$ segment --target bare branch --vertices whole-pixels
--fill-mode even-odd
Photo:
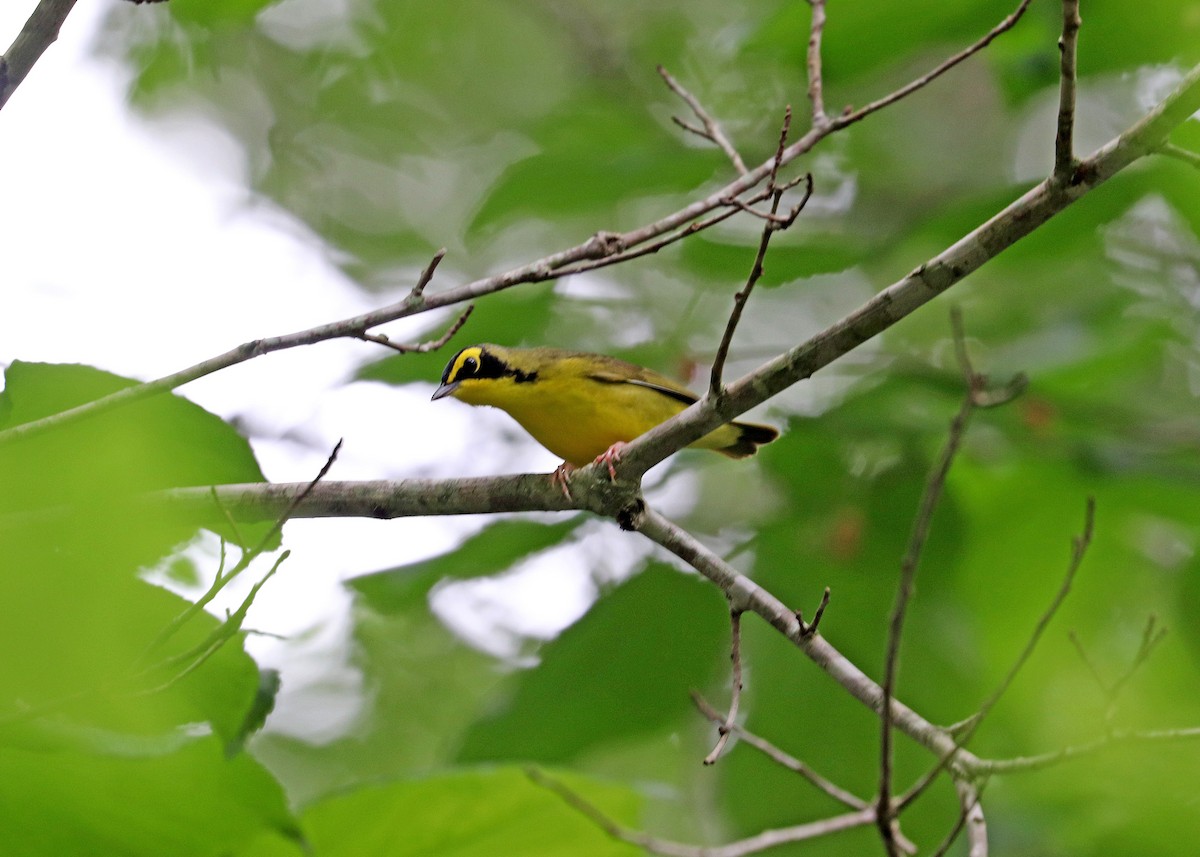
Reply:
[[[586,507],[570,501],[540,473],[514,476],[480,477],[457,479],[422,479],[325,482],[305,493],[308,483],[258,483],[218,485],[213,489],[220,504],[239,520],[248,521],[272,520],[294,503],[293,518],[358,517],[385,519],[404,517],[534,511],[568,511]],[[177,508],[201,512],[212,509],[211,489],[184,487],[147,494],[147,503],[168,503]]]
[[[741,622],[742,610],[732,606],[730,611],[731,629],[731,661],[732,667],[731,700],[727,715],[718,728],[719,735],[717,743],[709,754],[703,760],[704,765],[714,765],[727,744],[736,721],[743,687],[743,676],[741,654]]]
[[[1138,649],[1128,668],[1113,684],[1109,691],[1113,705],[1127,684],[1146,661],[1168,633],[1166,628],[1156,627],[1157,617],[1152,614],[1148,617]]]
[[[359,333],[356,338],[382,345],[401,353],[425,353],[439,349],[445,345],[464,325],[476,307],[472,303],[466,309],[438,339],[416,344],[406,344],[394,343],[384,334]]]
[[[1069,637],[1081,659],[1097,683],[1108,704],[1105,716],[1106,721],[1110,721],[1115,714],[1121,693],[1136,673],[1148,659],[1167,634],[1167,628],[1157,627],[1157,617],[1151,614],[1148,618],[1137,650],[1126,669],[1111,683],[1105,680],[1087,653],[1077,634],[1073,630],[1069,632]]]
[[[1119,745],[1130,744],[1187,741],[1200,740],[1200,727],[1154,730],[1113,730],[1100,739],[1084,744],[1069,746],[1043,754],[1007,759],[980,759],[970,764],[976,775],[995,775],[1038,771],[1063,762],[1094,755]]]
[[[57,39],[63,23],[75,4],[76,0],[41,0],[8,50],[0,59],[0,110],[5,105],[15,90],[24,80],[34,65],[49,46]]]
[[[1073,140],[1076,103],[1076,59],[1078,35],[1081,24],[1079,12],[1079,0],[1062,0],[1062,32],[1058,44],[1060,55],[1060,94],[1055,147],[1054,178],[1063,183],[1070,181],[1076,165]]]
[[[710,377],[709,396],[716,398],[722,394],[722,374],[735,331],[751,292],[764,271],[763,266],[771,238],[775,231],[788,228],[795,219],[795,214],[783,222],[775,222],[784,190],[776,188],[777,172],[785,148],[791,120],[790,105],[785,111],[775,158],[775,164],[768,181],[768,189],[772,192],[770,212],[764,225],[755,259],[744,287],[735,294],[733,307],[714,359]],[[796,215],[810,197],[812,185],[810,175],[807,195],[796,210]]]
[[[417,299],[422,297],[425,289],[432,279],[437,267],[446,255],[447,250],[444,246],[436,252],[418,279],[410,293],[409,297],[412,299]]]
[[[721,588],[731,600],[763,618],[854,697],[878,714],[883,704],[883,690],[819,634],[806,635],[795,614],[773,595],[734,569],[690,534],[664,517],[648,505],[634,526],[643,535],[672,552]],[[947,754],[965,754],[962,759],[972,758],[970,752],[957,747],[948,733],[932,724],[893,697],[890,702],[891,718],[896,728],[941,757]]]
[[[1093,537],[1095,504],[1094,499],[1089,497],[1086,505],[1084,526],[1081,535],[1074,538],[1071,558],[1062,583],[1049,605],[1037,622],[1025,646],[1000,684],[986,700],[975,714],[950,729],[955,738],[956,747],[965,746],[1010,686],[1031,655],[1044,632],[1069,593],[1075,576],[1081,564]],[[945,767],[950,757],[944,755],[935,766],[905,793],[898,803],[901,809],[909,805],[927,789]],[[974,772],[991,772],[990,768],[985,767]],[[973,762],[966,767],[975,767]]]
[[[818,632],[820,623],[831,597],[831,590],[829,586],[825,586],[822,597],[811,623],[805,624],[801,610],[797,610],[795,615],[801,627],[801,632],[803,636],[810,637]]]
[[[1081,534],[1073,539],[1071,558],[1061,584],[1050,603],[1037,622],[1025,646],[1005,677],[972,718],[969,731],[974,731],[999,701],[1030,657],[1047,628],[1069,593],[1076,575],[1094,536],[1095,500],[1089,497],[1086,504],[1084,525]]]
[[[1165,143],[1156,151],[1160,154],[1179,160],[1193,167],[1200,168],[1200,154],[1170,143]]]
[[[667,70],[664,66],[658,65],[657,71],[670,89],[684,101],[703,125],[703,129],[695,127],[676,117],[672,117],[676,124],[686,130],[710,141],[717,145],[731,161],[737,173],[743,177],[749,172],[739,153],[725,134],[719,123],[703,108],[698,99],[680,84]]]
[[[907,549],[901,564],[901,572],[894,605],[890,618],[882,687],[885,701],[881,718],[880,777],[877,824],[889,855],[898,855],[899,848],[895,838],[896,831],[891,799],[893,758],[890,707],[885,703],[894,696],[898,670],[900,645],[908,605],[914,593],[916,573],[927,537],[951,467],[959,449],[976,405],[976,398],[987,380],[974,371],[967,353],[961,315],[956,306],[951,313],[956,350],[967,388],[960,408],[950,424],[947,440],[932,471],[928,477]]]
[[[174,635],[179,629],[208,605],[230,581],[237,577],[276,540],[283,527],[326,476],[336,460],[343,442],[339,440],[316,476],[300,489],[278,515],[273,525],[254,546],[244,550],[240,559],[227,573],[221,574],[224,564],[224,544],[222,544],[221,564],[213,582],[207,591],[163,628],[143,653],[141,660],[145,659]],[[216,487],[211,487],[207,490],[224,516],[232,517],[230,511],[221,501]],[[256,587],[251,593],[258,592]],[[265,582],[266,577],[257,586]]]
[[[801,776],[829,796],[852,809],[866,809],[870,804],[817,773],[805,763],[740,725],[732,722],[729,729],[743,742],[756,749],[781,766]],[[715,709],[699,693],[693,692],[692,699],[701,712],[713,722],[719,724],[729,722],[729,718]]]
[[[821,42],[826,18],[825,13],[825,0],[807,0],[812,9],[807,55],[808,96],[812,107],[812,127],[821,128],[827,125],[829,121],[825,108],[823,89],[823,70],[821,50]]]
[[[956,780],[955,785],[960,804],[960,810],[955,824],[937,849],[932,853],[931,857],[944,857],[965,827],[968,832],[968,857],[987,857],[988,847],[986,823],[980,802],[981,789],[969,782],[962,780]]]
[[[789,843],[814,839],[859,826],[871,823],[874,809],[868,808],[801,825],[765,831],[754,836],[728,844],[715,846],[694,845],[663,839],[626,827],[613,819],[585,798],[558,780],[535,768],[528,768],[526,774],[530,780],[554,793],[575,810],[589,819],[612,838],[640,847],[651,853],[668,857],[744,857]]]
[[[1019,6],[983,37],[972,45],[949,58],[930,71],[891,93],[857,110],[849,110],[832,119],[829,127],[840,128],[861,120],[867,116],[896,102],[931,83],[948,71],[986,47],[997,37],[1013,27],[1025,13],[1032,0],[1021,0]]]

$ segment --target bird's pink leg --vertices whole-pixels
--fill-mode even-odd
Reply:
[[[621,441],[618,441],[613,444],[603,453],[595,459],[595,463],[604,463],[607,467],[612,482],[616,480],[615,464],[619,461],[623,450],[627,444]]]
[[[551,475],[551,483],[560,487],[565,497],[569,500],[573,500],[568,484],[570,474],[577,468],[569,462],[564,461],[555,469]]]

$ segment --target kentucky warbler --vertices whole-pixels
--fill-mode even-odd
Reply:
[[[554,476],[565,492],[568,472],[595,461],[606,463],[612,476],[623,445],[690,406],[699,398],[685,387],[653,371],[604,355],[543,347],[522,349],[483,344],[464,348],[450,360],[432,397],[433,401],[449,395],[471,405],[490,405],[504,410],[544,447],[565,460]],[[693,443],[692,447],[710,449],[735,459],[753,455],[759,446],[775,439],[779,432],[771,426],[734,422],[723,425]]]

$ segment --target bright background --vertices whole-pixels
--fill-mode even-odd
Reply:
[[[220,422],[167,399],[0,462],[0,519],[74,495],[96,512],[95,531],[0,529],[0,548],[15,573],[0,578],[0,648],[16,653],[0,677],[0,838],[17,854],[397,854],[606,855],[630,854],[519,773],[526,763],[557,769],[626,823],[687,841],[715,843],[833,814],[838,807],[740,745],[711,770],[698,765],[714,739],[687,699],[698,688],[719,705],[728,698],[728,629],[720,595],[636,539],[588,516],[289,522],[283,540],[293,555],[256,598],[242,652],[236,643],[166,691],[127,697],[107,684],[182,605],[143,577],[195,598],[218,566],[219,540],[121,513],[104,477],[131,467],[130,488],[236,479],[309,480],[339,437],[346,441],[330,479],[434,477],[549,470],[556,462],[500,414],[427,399],[449,353],[470,341],[560,345],[613,353],[683,378],[701,379],[756,246],[759,223],[741,218],[630,265],[488,297],[444,353],[395,357],[363,342],[334,342],[260,358],[181,389]],[[387,2],[383,0],[181,0],[149,5],[81,0],[56,42],[0,114],[2,361],[81,363],[137,379],[157,378],[244,342],[352,315],[402,298],[438,247],[449,248],[431,291],[504,270],[608,230],[649,223],[730,180],[729,163],[670,123],[683,109],[653,71],[661,61],[718,116],[752,164],[772,153],[784,103],[804,120],[803,57],[809,6],[789,0]],[[950,300],[963,309],[977,366],[1000,380],[1025,371],[1031,388],[1014,406],[977,415],[933,525],[903,650],[900,697],[939,724],[966,717],[1000,680],[1058,585],[1088,495],[1098,499],[1097,538],[1060,617],[973,747],[996,758],[1040,752],[1124,729],[1195,727],[1200,659],[1200,170],[1160,157],[1120,175],[903,323],[761,409],[785,434],[749,463],[684,451],[651,475],[649,499],[790,604],[811,611],[826,584],[834,593],[822,632],[870,675],[879,675],[893,584],[922,486],[962,392],[946,319]],[[817,194],[794,229],[778,236],[733,348],[737,374],[824,328],[1004,207],[1049,170],[1057,92],[1058,3],[1037,1],[1017,28],[934,86],[826,141],[792,169],[813,171]],[[984,803],[998,854],[1191,855],[1196,835],[1196,743],[1147,744],[991,784]],[[1088,0],[1080,49],[1078,149],[1086,153],[1135,121],[1200,58],[1200,19],[1192,2]],[[877,723],[773,633],[747,620],[745,724],[866,797],[877,782]],[[863,104],[921,73],[982,34],[1011,9],[997,1],[881,3],[831,3],[825,40],[828,105]],[[5,390],[24,417],[101,382],[17,365]],[[905,833],[932,851],[957,812],[945,787],[905,815]],[[1074,630],[1108,685],[1126,675],[1150,616],[1169,633],[1116,697],[1102,691],[1066,636]],[[266,728],[237,754],[262,667],[279,668],[283,685]],[[867,829],[778,853],[863,854],[879,847]],[[436,337],[456,311],[393,325],[397,341]],[[897,781],[908,782],[929,764],[927,753],[900,742]],[[0,43],[15,35],[33,3],[0,9]],[[241,579],[212,611],[233,608],[270,563]],[[1200,151],[1196,121],[1173,138]]]

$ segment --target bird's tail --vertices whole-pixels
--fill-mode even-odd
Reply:
[[[731,458],[742,458],[755,454],[760,446],[775,440],[779,435],[779,431],[775,427],[759,424],[735,422],[730,424],[731,428],[736,429],[738,433],[735,442],[715,450]]]

